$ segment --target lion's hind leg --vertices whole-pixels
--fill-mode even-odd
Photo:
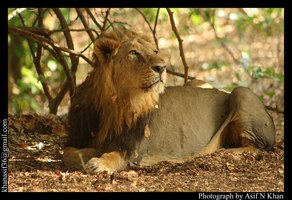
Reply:
[[[274,124],[272,119],[267,112],[263,104],[254,93],[247,88],[239,87],[232,91],[229,98],[229,113],[223,124],[222,124],[218,130],[214,135],[208,145],[202,150],[201,154],[205,154],[214,152],[222,148],[226,149],[230,152],[241,153],[245,151],[258,152],[258,149],[267,150],[271,150],[275,142],[275,129]]]
[[[224,133],[221,137],[221,141],[223,142],[223,146],[229,148],[235,148],[229,151],[240,153],[244,151],[248,151],[257,152],[257,149],[266,150],[270,150],[274,146],[275,140],[275,129],[273,121],[269,114],[267,112],[263,104],[259,99],[252,91],[247,88],[241,87],[234,89],[230,95],[229,103],[230,113],[228,124]]]

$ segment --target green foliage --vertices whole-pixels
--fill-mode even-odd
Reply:
[[[209,70],[215,69],[219,70],[224,66],[225,70],[226,66],[233,67],[241,66],[243,70],[236,71],[232,77],[236,76],[237,80],[242,81],[247,77],[248,73],[252,79],[259,81],[264,78],[271,79],[278,81],[283,82],[284,78],[284,74],[276,71],[274,66],[260,65],[261,61],[254,61],[261,56],[255,55],[252,48],[245,41],[259,42],[261,46],[266,39],[275,39],[284,32],[284,9],[280,8],[235,8],[231,9],[219,8],[171,8],[175,18],[177,28],[184,41],[183,46],[188,48],[188,34],[196,35],[193,42],[203,46],[210,45],[211,52],[207,52],[199,62],[203,63],[202,70]],[[11,105],[14,111],[29,110],[38,111],[42,107],[38,101],[45,101],[46,97],[44,95],[41,83],[47,82],[53,97],[67,77],[62,66],[57,59],[45,50],[42,50],[41,63],[44,74],[40,76],[36,72],[29,46],[24,36],[20,45],[13,49],[13,56],[22,58],[20,65],[21,65],[22,79],[16,83],[17,93],[12,99]],[[145,25],[143,18],[136,9],[126,8],[111,8],[109,19],[112,21],[107,23],[106,27],[111,25],[131,27],[135,29],[135,26]],[[160,8],[157,29],[160,36],[164,37],[170,44],[175,44],[169,48],[179,48],[173,46],[178,43],[175,35],[171,30],[168,13],[165,8]],[[38,8],[27,8],[20,13],[24,21],[24,26],[20,17],[16,15],[8,21],[8,26],[21,27],[25,26],[37,28]],[[70,28],[78,29],[83,26],[74,8],[59,8],[65,18]],[[46,29],[55,30],[61,29],[61,26],[53,11],[44,8],[43,21]],[[140,8],[153,29],[158,8]],[[65,35],[61,32],[57,32],[49,36],[54,42],[58,43],[62,46],[66,47]],[[97,16],[96,20],[102,24],[106,9],[90,9]],[[224,44],[229,47],[235,58],[240,57],[238,61],[234,61],[228,51],[221,45]],[[85,42],[76,41],[74,41],[75,50],[80,50]],[[87,14],[86,15],[90,28],[97,28]],[[38,44],[31,42],[33,53],[36,53]],[[224,89],[230,91],[238,85],[232,84]],[[216,49],[224,50],[224,54],[211,53]],[[239,42],[244,42],[245,46],[241,49],[236,46]],[[84,36],[79,40],[86,41],[87,34],[84,30]],[[71,61],[66,53],[65,58],[69,66]],[[274,96],[274,92],[269,91],[266,95],[270,97]],[[217,32],[217,38],[212,29],[213,24]],[[8,8],[8,14],[16,9]],[[196,51],[196,46],[188,49]],[[10,42],[10,37],[8,34],[8,45]],[[89,52],[86,56],[90,55],[93,52]],[[71,31],[72,35],[77,33]],[[240,44],[238,46],[242,47],[244,45]],[[213,55],[221,55],[216,57]]]
[[[263,70],[261,67],[252,66],[246,71],[250,72],[253,78],[253,79],[257,80],[263,78],[272,78],[278,81],[284,81],[284,74],[275,72],[274,68],[270,67],[267,68]]]
[[[39,106],[39,102],[36,99],[32,98],[24,93],[20,93],[17,97],[13,98],[10,103],[11,103],[12,112],[15,113],[20,113],[24,111],[38,111],[42,108]]]
[[[16,113],[18,113],[25,110],[26,111],[36,111],[40,110],[40,107],[38,102],[36,98],[31,98],[37,96],[42,93],[42,88],[41,84],[37,78],[36,80],[36,75],[34,71],[26,67],[22,67],[21,74],[22,72],[23,79],[18,80],[17,84],[19,92],[19,95],[17,95],[12,99],[11,103],[12,111]]]
[[[245,30],[249,30],[252,32],[259,32],[264,35],[269,36],[270,36],[274,33],[278,33],[283,31],[284,30],[283,21],[283,14],[284,10],[281,8],[267,8],[263,9],[255,9],[254,12],[247,13],[237,13],[238,19],[235,24],[236,27],[239,33]]]
[[[155,21],[156,16],[157,12],[157,8],[146,8],[142,9],[142,11],[148,20],[149,22],[154,23]]]

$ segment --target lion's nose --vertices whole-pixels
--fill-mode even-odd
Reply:
[[[151,69],[158,73],[161,74],[166,68],[167,67],[163,64],[160,64],[158,65],[150,67],[153,68]]]

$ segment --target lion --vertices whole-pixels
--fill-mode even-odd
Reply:
[[[89,173],[97,173],[105,171],[110,174],[124,169],[130,164],[143,166],[152,165],[161,161],[182,162],[190,157],[208,154],[221,149],[238,150],[271,150],[275,143],[275,128],[273,120],[258,97],[248,88],[241,87],[235,88],[230,94],[212,87],[201,88],[202,81],[195,80],[183,86],[173,86],[165,87],[166,79],[166,63],[160,55],[152,39],[129,30],[116,30],[104,34],[94,43],[93,68],[83,83],[76,88],[76,92],[72,99],[68,115],[69,127],[68,143],[64,149],[63,160],[66,166],[76,169],[84,169]]]

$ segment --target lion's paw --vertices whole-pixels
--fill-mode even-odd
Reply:
[[[93,174],[96,173],[100,173],[105,171],[109,174],[111,174],[115,171],[108,166],[107,165],[105,160],[101,158],[99,158],[93,157],[95,158],[91,158],[85,165],[85,168],[86,172]]]

